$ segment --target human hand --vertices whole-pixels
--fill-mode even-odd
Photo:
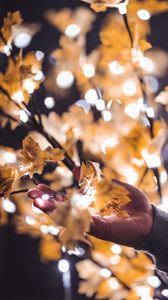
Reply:
[[[92,217],[91,226],[89,234],[101,239],[106,240],[117,243],[122,245],[134,247],[139,247],[145,241],[151,230],[153,222],[153,211],[152,206],[149,202],[148,198],[143,192],[131,185],[115,180],[114,182],[125,187],[129,191],[130,197],[132,201],[121,207],[128,212],[129,216],[128,218],[122,218],[116,215],[106,216],[103,217],[97,214],[93,214]],[[57,193],[46,185],[40,184],[34,189],[28,191],[28,196],[34,200],[34,205],[46,213],[51,217],[54,216],[54,212],[57,208],[57,205],[64,201],[65,197],[65,193]],[[79,169],[74,172],[75,179],[79,178]],[[48,195],[49,199],[47,200],[43,200],[44,195]]]

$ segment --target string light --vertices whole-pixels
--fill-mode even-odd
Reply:
[[[16,159],[16,154],[11,152],[5,152],[4,154],[4,158],[7,163],[15,163],[17,158]]]
[[[143,9],[139,10],[138,10],[137,14],[138,16],[141,20],[145,20],[145,21],[150,19],[150,17],[151,17],[149,12],[147,10]]]
[[[118,144],[118,140],[117,137],[110,137],[112,138],[108,138],[103,141],[101,145],[101,149],[104,154],[106,154],[106,148],[110,148],[114,147]]]
[[[122,249],[119,245],[115,244],[111,246],[111,251],[115,254],[121,254],[122,250]]]
[[[26,216],[25,218],[25,222],[29,225],[34,225],[36,222],[34,217],[30,216]]]
[[[85,93],[84,97],[87,102],[92,105],[95,105],[98,99],[98,94],[96,90],[94,89],[90,89]]]
[[[76,24],[70,24],[70,25],[66,27],[65,31],[65,35],[71,38],[75,38],[80,34],[81,30],[81,28]]]
[[[2,206],[5,211],[12,214],[13,213],[15,213],[16,209],[16,205],[11,201],[7,198],[3,200],[2,201]]]
[[[134,96],[136,94],[137,90],[137,88],[135,82],[133,80],[129,80],[125,82],[124,82],[122,86],[123,93],[126,95],[130,96]]]
[[[119,75],[123,73],[124,72],[124,68],[120,63],[116,61],[113,61],[108,64],[109,70],[110,70],[112,74]]]
[[[46,97],[44,101],[45,106],[49,109],[53,108],[55,105],[55,101],[53,97]]]
[[[129,103],[125,108],[124,110],[126,114],[127,115],[133,119],[137,119],[139,116],[140,112],[137,104],[135,103]]]
[[[16,101],[19,105],[20,104],[24,101],[24,96],[22,91],[21,90],[13,94],[12,99]]]
[[[146,150],[143,150],[141,153],[149,169],[150,168],[156,168],[160,166],[161,165],[161,161],[159,155],[158,155],[155,153],[150,153]]]
[[[161,283],[160,279],[156,276],[150,276],[147,280],[148,284],[149,284],[154,288],[158,288],[161,284]]]
[[[26,48],[30,43],[32,39],[32,38],[29,32],[25,31],[26,32],[22,31],[20,31],[15,35],[14,40],[14,45],[18,48]]]
[[[95,69],[93,65],[91,64],[86,64],[82,66],[83,74],[84,72],[85,77],[90,78],[94,77],[95,75]]]
[[[44,224],[40,226],[40,229],[43,234],[48,234],[49,233],[49,229],[47,225]]]
[[[61,71],[58,75],[56,79],[56,82],[58,86],[59,87],[63,89],[67,89],[71,87],[72,87],[73,84],[75,79],[73,73],[69,71]]]
[[[30,79],[26,79],[23,84],[23,86],[27,91],[30,95],[31,94],[34,93],[35,85],[35,83]]]
[[[111,111],[106,110],[102,111],[102,116],[105,122],[107,122],[111,121],[112,117],[112,113],[110,112]]]
[[[168,298],[168,289],[164,289],[164,291],[163,289],[161,293],[164,297]]]
[[[38,50],[35,52],[35,55],[38,61],[41,61],[44,57],[44,53],[42,51]]]
[[[60,261],[59,259],[58,265],[58,269],[63,273],[70,271],[69,270],[69,266],[70,268],[69,263],[67,260],[63,259],[61,259]]]
[[[106,268],[102,268],[100,271],[100,275],[105,278],[109,278],[111,276],[111,272],[107,269]]]
[[[25,111],[24,110],[20,110],[19,112],[19,116],[20,120],[24,123],[27,123],[29,119],[29,118]]]
[[[96,102],[96,109],[99,111],[103,111],[105,108],[105,103],[103,99],[98,99]]]

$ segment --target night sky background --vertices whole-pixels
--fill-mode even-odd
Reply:
[[[77,300],[88,299],[85,297],[77,294],[78,281],[76,272],[74,268],[74,262],[78,259],[74,256],[68,257],[71,266],[72,284],[71,298],[69,294],[65,297],[62,285],[61,273],[58,270],[56,262],[47,264],[41,263],[38,252],[38,239],[32,239],[25,235],[16,235],[11,225],[0,229],[0,300],[64,300],[67,296],[67,300]],[[44,13],[50,8],[59,9],[65,7],[70,7],[74,8],[81,5],[88,6],[77,0],[10,0],[0,0],[0,27],[2,24],[3,18],[8,11],[13,11],[20,10],[23,18],[26,23],[36,22],[41,24],[41,29],[33,38],[31,43],[24,51],[24,53],[37,50],[41,50],[45,53],[45,57],[43,67],[45,73],[50,65],[50,53],[58,47],[59,34],[57,30],[45,20]],[[168,52],[168,41],[167,37],[168,23],[168,13],[164,13],[160,15],[152,17],[151,21],[152,33],[149,39],[153,46],[161,48]],[[22,139],[26,133],[23,128],[19,128],[12,133],[12,138],[8,127],[5,129],[0,129],[0,145],[11,146],[9,147],[20,148]],[[104,18],[108,12],[98,14],[94,29],[87,35],[88,43],[88,52],[95,48],[99,43],[98,33]],[[56,99],[54,110],[61,113],[67,109],[70,104],[78,100],[78,92],[75,87],[67,99]],[[36,94],[36,98],[42,112],[47,113],[46,109],[43,102],[47,95],[42,84],[40,89]],[[159,81],[161,90],[168,82],[168,78],[161,78]],[[0,69],[4,64],[4,56],[0,55]]]

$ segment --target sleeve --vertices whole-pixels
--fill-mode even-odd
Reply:
[[[161,271],[166,272],[168,273],[168,214],[161,210],[156,207],[156,206],[152,205],[153,207],[154,217],[154,221],[152,229],[149,235],[143,244],[136,248],[136,250],[141,251],[147,252],[147,253],[152,255],[157,268]]]

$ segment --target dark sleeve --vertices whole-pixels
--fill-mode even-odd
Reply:
[[[152,255],[157,268],[158,269],[164,272],[168,272],[168,214],[157,208],[156,206],[152,205],[153,207],[154,217],[154,221],[152,229],[149,235],[144,243],[140,246],[136,248],[136,250],[140,250]]]

